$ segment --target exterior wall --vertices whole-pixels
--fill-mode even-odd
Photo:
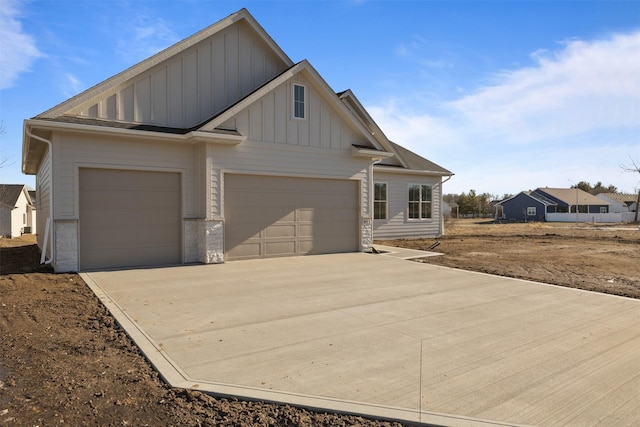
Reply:
[[[30,219],[30,210],[28,213],[28,202],[27,197],[25,194],[26,190],[22,190],[15,204],[14,209],[11,210],[11,237],[18,237],[22,235],[25,227],[27,227]]]
[[[146,72],[105,94],[97,104],[85,106],[69,113],[90,117],[184,128],[189,128],[205,121],[243,97],[284,70],[286,66],[244,22],[238,22]]]
[[[441,178],[437,176],[427,176],[415,174],[384,172],[374,170],[374,182],[387,183],[387,220],[373,219],[373,235],[375,239],[399,238],[437,237],[443,234],[441,218]],[[432,218],[423,220],[408,219],[408,184],[424,184],[432,186]]]
[[[47,236],[47,244],[44,248],[45,234],[47,230],[46,224],[50,219],[52,199],[52,180],[51,159],[52,153],[48,150],[42,161],[36,175],[36,187],[38,194],[38,214],[36,217],[38,234],[37,235],[37,243],[40,249],[45,255],[47,259],[51,259],[51,235]],[[50,224],[49,232],[52,232]]]
[[[611,205],[609,207],[609,212],[613,213],[630,212],[629,207],[626,206],[626,205],[615,200],[610,198],[603,194],[599,194],[595,196]]]
[[[54,221],[52,233],[55,250],[53,265],[56,271],[77,271],[79,264],[78,230],[79,210],[79,171],[80,167],[163,171],[180,172],[182,177],[182,209],[184,222],[183,227],[183,260],[188,263],[201,258],[194,255],[198,244],[185,239],[194,234],[186,221],[197,218],[198,195],[197,174],[198,167],[196,159],[198,151],[197,146],[193,145],[126,139],[114,139],[107,136],[93,136],[77,134],[54,134],[54,191],[56,195],[54,209]],[[44,215],[38,215],[39,220],[47,214],[50,190],[46,188],[51,179],[45,161],[38,176],[39,201],[43,204],[40,210]],[[41,222],[37,228],[45,230]]]
[[[54,218],[59,219],[78,219],[79,212],[78,193],[78,172],[80,167],[93,168],[125,169],[181,172],[182,176],[183,218],[193,218],[197,216],[197,192],[196,178],[197,164],[196,160],[197,148],[193,145],[140,140],[76,134],[56,135],[54,142],[54,163],[56,203],[54,207]]]
[[[545,212],[546,206],[533,198],[523,193],[521,193],[502,203],[503,209],[504,219],[511,221],[545,221]],[[527,215],[527,207],[536,207],[536,215]]]

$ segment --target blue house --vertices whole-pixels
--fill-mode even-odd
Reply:
[[[543,187],[532,191],[524,191],[511,198],[502,201],[496,204],[502,206],[503,214],[501,219],[512,221],[550,221],[548,214],[574,214],[578,213],[589,214],[605,214],[609,212],[609,203],[580,189],[568,189]]]

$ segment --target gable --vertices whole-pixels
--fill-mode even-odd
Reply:
[[[36,118],[53,118],[66,115],[180,128],[190,128],[212,117],[290,66],[291,62],[247,12],[243,10],[100,84],[93,88],[42,114]]]
[[[382,152],[376,142],[361,124],[355,120],[333,92],[306,61],[302,61],[284,73],[203,126],[201,130],[225,129],[237,131],[249,140],[328,149],[351,150],[354,145],[359,147]],[[293,112],[293,93],[295,84],[305,87],[305,119],[295,118]]]
[[[25,190],[25,186],[21,184],[0,184],[0,203],[6,206],[12,207],[12,208],[16,206],[20,197]]]

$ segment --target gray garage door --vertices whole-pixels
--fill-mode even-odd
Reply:
[[[79,194],[80,212],[80,266],[82,270],[122,267],[167,265],[181,262],[181,216],[180,175],[176,173],[90,169],[82,168],[80,172]]]
[[[224,199],[225,229],[225,251],[227,260],[358,251],[359,239],[358,213],[359,205],[359,185],[358,181],[255,176],[226,174]]]

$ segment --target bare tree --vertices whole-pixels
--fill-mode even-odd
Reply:
[[[623,165],[621,166],[624,171],[636,173],[640,173],[640,164],[636,163],[636,162],[630,155],[630,159],[631,165]],[[636,201],[636,208],[634,218],[634,222],[638,223],[638,216],[640,209],[640,186],[638,189],[638,193]]]

